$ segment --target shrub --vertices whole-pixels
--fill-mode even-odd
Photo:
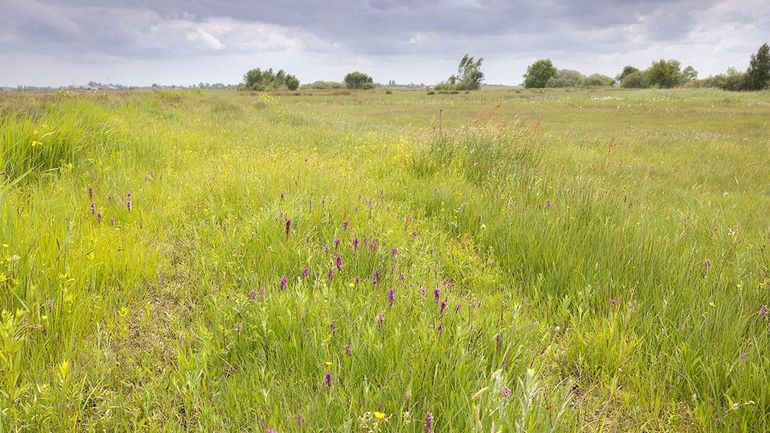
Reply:
[[[562,69],[555,72],[557,73],[546,82],[546,87],[562,88],[565,87],[576,87],[580,85],[585,78],[583,74],[574,70]]]
[[[608,87],[614,85],[614,79],[608,76],[600,74],[592,74],[584,79],[581,84],[581,86],[586,87]]]
[[[525,75],[524,76],[524,86],[527,88],[545,88],[548,82],[557,72],[557,71],[550,59],[541,59],[529,66]]]
[[[623,78],[620,82],[620,87],[625,88],[645,88],[645,77],[644,72],[637,70],[630,73]]]
[[[296,90],[299,86],[299,81],[296,77],[281,70],[276,73],[271,69],[262,70],[256,67],[244,74],[244,81],[241,88],[247,90],[265,91],[268,90],[282,90],[280,89]]]
[[[347,74],[344,78],[345,85],[349,89],[370,89],[374,87],[373,79],[368,75],[364,73],[356,71]]]

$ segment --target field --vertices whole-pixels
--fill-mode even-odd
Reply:
[[[108,93],[5,94],[0,104],[0,432],[76,431],[383,432],[770,432],[770,329],[765,306],[770,298],[770,94],[693,90],[488,90],[457,95],[378,90],[272,94],[187,91]]]

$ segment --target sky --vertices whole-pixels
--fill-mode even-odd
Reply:
[[[282,69],[297,76],[302,83],[323,80],[341,81],[346,73],[357,70],[370,74],[376,82],[421,83],[434,84],[451,76],[463,54],[484,58],[485,84],[520,84],[527,65],[540,58],[550,58],[557,67],[616,76],[626,64],[644,68],[659,58],[671,58],[695,67],[701,77],[724,72],[733,65],[742,71],[762,43],[770,42],[770,0],[421,0],[322,0],[228,0],[0,0],[0,86],[33,85],[81,85],[90,81],[119,83],[127,85],[221,83],[238,84],[247,70],[256,67]]]

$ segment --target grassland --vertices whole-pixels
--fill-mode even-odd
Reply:
[[[770,432],[770,327],[761,307],[770,301],[770,94],[703,90],[538,92],[507,89],[455,95],[428,95],[422,91],[324,92],[272,95],[226,92],[153,92],[1,96],[0,111],[0,431],[233,431],[447,432],[658,431],[685,432]]]

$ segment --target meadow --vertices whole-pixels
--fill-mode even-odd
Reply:
[[[733,93],[707,89],[535,91],[508,88],[435,95],[416,90],[310,91],[265,94],[229,91],[148,91],[0,95],[0,432],[86,431],[371,432],[770,432],[770,250],[770,93]]]

